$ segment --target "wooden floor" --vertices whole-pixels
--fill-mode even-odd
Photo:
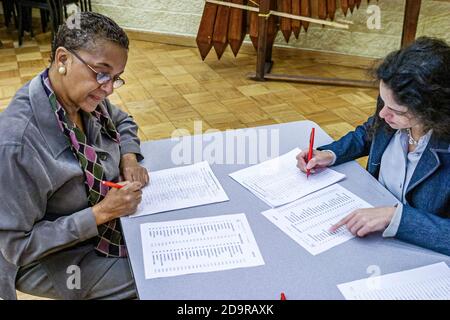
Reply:
[[[142,140],[153,140],[170,137],[175,129],[188,129],[192,134],[195,120],[201,120],[203,131],[212,128],[222,130],[233,128],[250,127],[308,119],[317,122],[330,136],[337,139],[364,121],[374,112],[377,90],[371,89],[300,84],[281,82],[256,82],[245,77],[246,73],[254,71],[256,59],[254,54],[239,54],[236,59],[228,49],[219,62],[213,51],[202,61],[196,48],[170,45],[140,41],[131,41],[128,63],[124,77],[126,85],[114,92],[110,99],[114,103],[133,115],[140,128],[139,135]],[[22,47],[17,47],[17,33],[9,31],[4,27],[0,27],[0,38],[4,46],[0,50],[0,112],[5,108],[17,90],[26,82],[47,66],[50,53],[50,33],[38,34],[34,40],[27,36]],[[321,53],[301,54],[286,54],[278,53],[273,56],[274,63],[273,72],[318,76],[363,79],[367,71],[356,68],[351,68],[328,64],[325,57],[322,63],[316,63]],[[358,163],[365,165],[366,159],[361,159]],[[31,296],[19,295],[25,299]]]

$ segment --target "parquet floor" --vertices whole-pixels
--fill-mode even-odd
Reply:
[[[374,112],[377,90],[371,89],[276,82],[256,82],[245,77],[246,73],[255,71],[256,55],[240,53],[236,59],[228,49],[219,62],[214,52],[210,53],[203,63],[196,48],[170,45],[140,41],[131,41],[128,63],[124,77],[126,85],[114,92],[110,99],[114,103],[134,116],[140,128],[139,135],[142,140],[153,140],[170,137],[175,129],[188,129],[192,134],[195,120],[201,120],[203,131],[212,128],[222,130],[233,128],[250,127],[308,119],[314,121],[336,140],[365,120]],[[5,109],[15,92],[26,82],[47,66],[50,53],[50,33],[39,34],[33,39],[26,35],[22,48],[17,47],[17,32],[5,29],[0,15],[0,39],[3,43],[0,53],[0,112]],[[273,59],[275,63],[272,72],[332,77],[343,77],[361,79],[365,78],[365,70],[328,64],[324,59],[322,64],[315,62],[311,55],[274,54]],[[361,159],[360,164],[365,165],[366,159]],[[320,57],[321,53],[314,53],[315,58]],[[34,29],[38,34],[39,22]],[[31,298],[26,295],[20,295],[20,298]]]

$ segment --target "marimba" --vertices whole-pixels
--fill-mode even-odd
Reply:
[[[307,32],[310,23],[315,23],[330,27],[348,29],[350,22],[345,20],[334,21],[336,10],[340,9],[346,17],[348,11],[352,12],[360,6],[362,0],[224,0],[206,0],[196,40],[203,61],[213,47],[219,60],[229,44],[234,56],[238,54],[247,33],[257,53],[257,71],[249,76],[256,80],[263,80],[267,79],[340,85],[372,87],[376,86],[374,82],[347,79],[311,77],[269,74],[273,63],[271,59],[272,48],[277,34],[280,30],[286,42],[289,42],[292,35],[298,39],[302,29]],[[402,38],[402,47],[414,41],[421,0],[406,0],[405,9],[405,15]]]

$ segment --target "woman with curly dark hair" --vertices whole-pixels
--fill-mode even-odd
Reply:
[[[376,113],[365,123],[335,142],[321,147],[314,151],[313,158],[307,163],[307,150],[297,156],[298,166],[302,171],[339,164],[369,155],[367,169],[376,179],[398,199],[398,205],[391,207],[382,207],[356,210],[331,227],[331,232],[345,225],[354,235],[362,237],[373,232],[382,231],[384,237],[392,237],[446,254],[450,256],[450,85],[450,47],[443,41],[423,36],[406,48],[390,53],[376,69],[375,75],[379,81],[379,94]]]

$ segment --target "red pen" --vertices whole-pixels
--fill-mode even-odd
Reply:
[[[311,159],[313,154],[314,136],[315,134],[315,129],[314,126],[311,130],[310,139],[309,149],[308,156],[308,163]],[[310,174],[310,169],[307,169],[307,174],[306,172],[307,178],[308,178]]]
[[[286,300],[286,298],[284,292],[281,292],[280,296],[280,300]]]
[[[113,182],[106,181],[102,181],[101,183],[106,186],[115,188],[120,189],[124,186]]]

